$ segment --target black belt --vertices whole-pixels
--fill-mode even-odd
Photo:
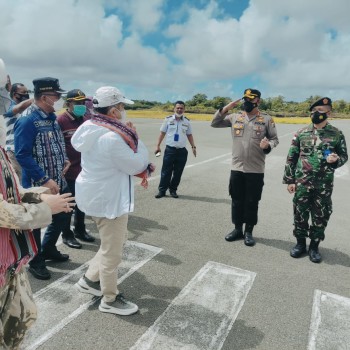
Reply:
[[[186,147],[175,147],[167,145],[166,147],[172,149],[183,149]]]

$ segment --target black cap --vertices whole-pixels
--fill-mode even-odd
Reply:
[[[259,91],[260,90],[252,89],[249,88],[244,90],[244,94],[243,98],[246,98],[253,99],[257,97],[260,98],[261,96],[261,92]]]
[[[84,101],[89,100],[91,99],[87,98],[85,94],[79,89],[76,89],[68,91],[66,99],[66,101]]]
[[[34,93],[57,92],[55,93],[57,93],[63,94],[67,92],[66,91],[61,89],[60,85],[59,84],[59,80],[55,78],[49,77],[43,77],[45,78],[41,78],[35,79],[33,81],[34,89]]]
[[[332,109],[332,100],[329,98],[327,97],[323,97],[313,103],[310,107],[309,109],[311,112],[313,108],[317,106],[327,106],[327,105],[331,107]]]

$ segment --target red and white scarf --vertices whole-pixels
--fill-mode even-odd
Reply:
[[[96,125],[98,125],[107,128],[112,131],[120,135],[123,139],[134,152],[137,153],[138,143],[138,136],[136,131],[116,119],[110,117],[106,115],[98,114],[94,114],[91,118],[91,122]],[[154,165],[150,163],[146,169],[141,173],[134,176],[142,178],[141,185],[147,189],[148,185],[148,178],[154,170]]]

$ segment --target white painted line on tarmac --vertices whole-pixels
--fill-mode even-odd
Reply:
[[[319,290],[315,290],[309,334],[309,339],[308,350],[327,350],[331,349],[344,350],[350,349],[350,299],[342,296],[326,292]]]
[[[208,262],[198,272],[155,322],[139,339],[130,350],[173,350],[178,349],[195,350],[199,349],[214,350],[221,349],[230,330],[240,311],[253,284],[256,273],[213,262]]]
[[[26,350],[32,350],[36,349],[47,341],[96,302],[99,298],[89,296],[88,294],[79,293],[73,286],[83,274],[88,264],[88,262],[67,274],[41,290],[34,295],[38,310],[38,318],[35,324],[28,332],[23,345]],[[118,285],[122,282],[163,250],[160,248],[141,243],[131,241],[127,241],[123,253],[123,259],[118,271]]]
[[[185,166],[185,169],[197,166],[208,163],[209,162],[226,157],[230,155],[231,155],[231,153],[227,153],[222,155],[208,159],[207,160],[192,164]],[[150,181],[158,180],[160,179],[160,175],[156,175],[158,176],[151,177],[147,180]]]
[[[193,167],[202,165],[219,159],[227,157],[232,156],[232,155],[231,151],[230,153],[226,153],[222,155],[218,156],[196,163],[185,166],[185,169],[191,168]],[[156,175],[158,176],[153,176],[148,179],[148,181],[160,180],[160,175]],[[296,132],[290,132],[278,137],[280,139],[290,135],[292,135]],[[224,163],[232,161],[230,157],[229,159],[225,160]]]

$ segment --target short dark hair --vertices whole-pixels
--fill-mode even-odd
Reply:
[[[17,91],[18,87],[24,86],[24,84],[20,83],[15,83],[13,84],[12,84],[10,92],[10,97],[13,98],[13,96]]]
[[[185,103],[183,101],[179,100],[174,103],[174,107],[177,105],[175,104],[179,104],[184,106],[185,108]]]

